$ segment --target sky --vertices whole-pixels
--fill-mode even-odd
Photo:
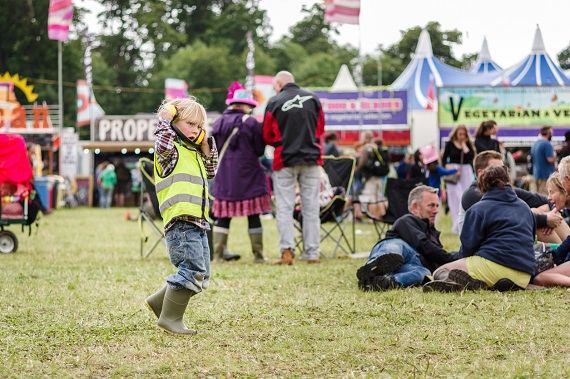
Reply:
[[[374,53],[379,45],[386,47],[399,41],[401,36],[400,32],[416,26],[425,27],[429,21],[438,21],[441,25],[441,30],[450,30],[457,29],[463,33],[463,42],[461,46],[455,46],[453,52],[456,58],[460,59],[463,54],[478,53],[486,36],[492,59],[503,68],[507,68],[526,58],[531,51],[537,25],[540,27],[547,52],[557,65],[557,55],[570,45],[570,28],[568,28],[568,17],[570,6],[567,0],[547,0],[542,2],[535,0],[398,0],[394,1],[376,0],[361,0],[360,26],[339,24],[340,35],[334,38],[341,44],[350,44],[361,49],[362,53]],[[260,0],[259,6],[266,11],[273,30],[272,43],[287,33],[290,27],[303,18],[301,10],[304,5],[309,7],[324,0]],[[74,0],[74,2],[96,10],[101,10],[95,0]]]
[[[457,29],[463,33],[463,44],[453,49],[455,57],[459,59],[462,54],[478,53],[486,36],[491,56],[502,68],[508,68],[525,58],[531,51],[537,23],[541,30],[547,53],[558,64],[557,55],[570,45],[570,28],[568,28],[568,17],[570,6],[567,0],[549,0],[545,1],[527,0],[397,0],[393,1],[377,0],[361,0],[360,26],[352,25],[340,25],[340,35],[335,39],[342,44],[348,43],[356,47],[360,45],[362,53],[373,53],[380,44],[385,47],[398,42],[401,36],[400,32],[416,26],[425,27],[431,20],[441,23],[441,30],[450,30]],[[302,19],[301,10],[303,5],[311,6],[320,0],[260,0],[260,8],[266,10],[274,31],[273,39],[288,32],[289,27]]]

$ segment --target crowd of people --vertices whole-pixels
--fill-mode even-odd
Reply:
[[[561,160],[558,173],[552,174],[555,154],[549,143],[552,134],[549,128],[541,129],[541,138],[530,151],[538,186],[545,195],[514,187],[509,169],[505,164],[506,151],[496,139],[497,125],[492,119],[482,123],[472,139],[467,128],[461,124],[454,128],[440,153],[431,145],[409,153],[397,165],[391,165],[388,150],[368,131],[355,147],[357,165],[353,188],[332,188],[323,166],[323,153],[341,156],[338,134],[325,134],[325,120],[320,101],[315,94],[299,87],[291,73],[282,70],[274,78],[273,85],[276,95],[269,100],[262,124],[249,115],[257,104],[251,92],[235,81],[228,90],[227,109],[215,122],[211,136],[205,137],[206,112],[196,98],[165,100],[159,108],[155,148],[155,184],[170,260],[177,270],[158,291],[146,299],[146,305],[156,317],[158,327],[172,334],[192,335],[197,332],[184,326],[183,315],[191,297],[208,288],[210,277],[210,257],[215,265],[229,260],[227,245],[232,217],[247,217],[253,263],[266,263],[260,215],[271,212],[273,194],[280,255],[274,265],[294,265],[295,259],[294,222],[302,230],[303,246],[299,259],[309,264],[320,264],[320,209],[337,193],[348,192],[357,218],[380,220],[390,205],[384,193],[387,175],[418,181],[407,198],[408,213],[398,218],[371,250],[368,260],[356,273],[359,288],[365,291],[377,291],[421,285],[425,291],[454,291],[488,289],[504,290],[524,289],[530,286],[570,286],[570,229],[563,212],[570,203],[570,156]],[[444,197],[449,208],[453,233],[459,234],[460,251],[447,251],[441,242],[436,220]],[[102,190],[114,188],[117,180],[116,168],[109,163],[100,173]],[[271,176],[267,176],[266,146],[272,147]],[[209,215],[214,219],[212,247],[208,242]],[[109,203],[113,190],[102,193],[105,205]],[[541,241],[542,251],[534,242]]]

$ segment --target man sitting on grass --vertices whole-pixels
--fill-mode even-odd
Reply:
[[[440,266],[458,259],[458,252],[449,253],[444,250],[439,238],[440,232],[436,230],[434,224],[439,205],[438,189],[423,185],[415,188],[410,192],[408,199],[408,209],[410,213],[400,217],[386,233],[386,237],[377,243],[373,248],[366,264],[357,271],[358,284],[359,288],[365,291],[380,291],[392,288],[416,286],[422,284],[430,273]]]

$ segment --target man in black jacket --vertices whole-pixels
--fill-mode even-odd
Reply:
[[[273,86],[277,94],[269,100],[266,108],[263,126],[263,136],[266,144],[275,147],[273,165],[273,188],[276,204],[276,220],[280,238],[281,257],[273,263],[293,265],[294,236],[293,231],[293,215],[296,184],[299,184],[303,213],[303,239],[305,250],[300,258],[310,263],[320,263],[320,229],[319,206],[320,170],[319,165],[323,164],[320,139],[324,132],[324,115],[320,101],[314,93],[300,88],[294,81],[292,74],[286,71],[281,71],[274,78]]]
[[[366,264],[357,271],[358,285],[360,289],[367,291],[380,291],[396,287],[406,287],[423,284],[426,276],[443,264],[454,261],[459,257],[457,252],[448,253],[443,247],[439,238],[440,232],[436,230],[434,224],[439,205],[438,189],[423,185],[415,188],[410,192],[408,200],[408,208],[410,213],[399,218],[388,231],[385,238],[378,242],[373,248]]]

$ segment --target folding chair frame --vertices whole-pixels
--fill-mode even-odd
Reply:
[[[375,217],[369,213],[366,208],[363,212],[368,218],[372,220],[379,239],[385,238],[385,234],[398,218],[408,213],[407,206],[407,198],[414,186],[427,184],[427,179],[420,179],[416,180],[410,179],[387,178],[385,186],[385,196],[388,201],[388,206],[386,214],[380,218]],[[396,199],[389,195],[393,192],[396,192],[400,194],[405,193],[405,199],[400,198]],[[396,207],[395,204],[390,208],[393,201],[404,202]]]
[[[154,185],[154,181],[152,177],[145,168],[145,164],[152,164],[154,168],[154,162],[147,158],[141,158],[139,159],[141,174],[144,176],[142,182],[138,221],[140,230],[140,254],[142,258],[147,258],[161,242],[166,246],[166,242],[163,229],[158,227],[149,213],[144,208],[144,198],[143,194],[146,192],[149,196],[152,196],[147,186]],[[149,248],[145,250],[145,244],[149,242],[149,228],[153,232],[157,239]]]
[[[341,157],[326,156],[322,158],[325,162],[324,166],[333,187],[342,186],[346,192],[345,196],[334,196],[326,207],[320,210],[321,228],[321,232],[320,243],[330,238],[336,242],[330,258],[336,258],[336,254],[339,249],[348,255],[355,253],[355,232],[354,213],[352,207],[345,207],[348,200],[348,194],[351,187],[356,165],[356,161],[354,157],[349,157],[345,156]],[[333,160],[350,160],[352,165],[347,182],[341,183],[337,180],[326,170],[326,162]],[[296,238],[295,250],[299,250],[301,254],[304,249],[304,242],[302,238]],[[302,233],[302,229],[299,224],[294,224],[295,228]],[[329,258],[325,253],[321,249],[321,257],[325,258]],[[335,238],[333,234],[337,229],[339,233],[338,238]],[[325,226],[325,224],[333,223],[329,230]],[[351,235],[347,236],[347,229],[350,228]]]

